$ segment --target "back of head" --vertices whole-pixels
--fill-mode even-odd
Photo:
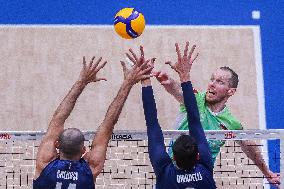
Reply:
[[[62,152],[66,158],[71,159],[76,156],[80,154],[82,149],[84,145],[84,141],[85,139],[83,134],[79,129],[73,128],[68,128],[63,131],[59,137],[59,148],[60,152]]]
[[[179,168],[188,170],[192,169],[195,165],[197,160],[198,152],[198,147],[196,142],[194,138],[188,135],[181,135],[175,142],[173,146],[173,153],[176,164]]]

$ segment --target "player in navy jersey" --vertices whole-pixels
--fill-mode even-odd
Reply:
[[[143,79],[150,77],[148,74],[152,69],[143,58],[135,60],[134,64],[131,68],[127,68],[124,62],[121,62],[124,74],[124,80],[116,96],[110,105],[103,121],[97,130],[96,134],[92,142],[92,147],[89,152],[85,153],[86,149],[84,145],[84,135],[79,129],[73,128],[64,130],[64,122],[69,116],[75,105],[77,99],[87,85],[92,82],[96,82],[102,80],[107,80],[104,78],[98,78],[97,73],[105,66],[106,62],[101,63],[102,58],[99,58],[94,64],[94,56],[88,65],[84,56],[83,61],[83,66],[79,78],[75,83],[67,95],[58,107],[54,114],[50,123],[46,134],[40,144],[36,159],[36,167],[33,185],[33,189],[94,189],[96,178],[103,168],[106,157],[107,146],[116,123],[121,112],[122,108],[133,85]],[[141,57],[144,57],[143,52],[141,48]],[[56,147],[60,153],[57,155]]]
[[[146,120],[148,139],[149,157],[156,176],[156,189],[183,189],[187,188],[204,189],[214,189],[216,188],[213,176],[213,163],[211,153],[202,127],[200,121],[196,100],[190,80],[190,73],[191,67],[198,54],[193,58],[193,53],[195,48],[195,44],[189,53],[188,52],[189,43],[187,41],[183,56],[181,55],[178,44],[176,44],[176,50],[178,57],[177,64],[168,63],[179,75],[183,92],[184,100],[189,122],[193,126],[189,128],[189,135],[181,135],[175,142],[173,146],[173,153],[176,164],[176,166],[172,161],[169,155],[167,154],[162,131],[157,118],[157,113],[153,91],[151,84],[151,79],[142,80],[142,96],[145,118]]]

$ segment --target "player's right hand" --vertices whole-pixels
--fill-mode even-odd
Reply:
[[[104,61],[104,62],[100,64],[101,60],[102,62],[102,57],[100,57],[94,64],[95,56],[93,56],[91,60],[87,65],[85,55],[83,58],[83,67],[80,74],[79,79],[79,81],[83,82],[86,85],[91,82],[95,82],[103,80],[107,81],[106,80],[106,78],[99,78],[97,77],[97,73],[106,65],[107,61]]]
[[[153,64],[149,62],[151,61],[149,60],[145,60],[144,55],[144,51],[142,46],[140,46],[140,57],[139,57],[134,53],[132,49],[129,49],[129,52],[132,54],[126,53],[126,55],[128,58],[133,64],[130,68],[125,65],[127,64],[123,61],[121,61],[121,64],[123,68],[124,76],[124,80],[128,82],[133,85],[142,80],[143,80],[147,79],[151,77],[151,72],[153,68]]]
[[[156,77],[156,79],[161,83],[159,84],[165,85],[169,85],[173,82],[172,81],[168,75],[167,73],[160,71],[154,71],[153,70],[152,75]]]
[[[195,60],[198,56],[199,53],[197,53],[194,57],[193,55],[196,45],[193,45],[189,53],[188,54],[189,47],[189,43],[187,40],[183,56],[181,54],[180,49],[178,43],[175,44],[177,56],[178,58],[176,63],[174,64],[171,62],[169,61],[165,63],[168,64],[169,64],[171,68],[177,72],[179,74],[181,81],[186,81],[190,80],[190,73],[192,65]]]

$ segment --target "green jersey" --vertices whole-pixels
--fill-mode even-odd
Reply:
[[[204,130],[241,130],[243,129],[241,124],[230,112],[226,106],[221,112],[215,113],[210,110],[207,106],[205,101],[205,97],[206,93],[197,93],[195,94],[199,111],[201,124]],[[213,160],[215,163],[216,158],[220,151],[220,149],[225,143],[225,141],[215,140],[208,140],[211,151]],[[182,116],[183,118],[178,124],[178,130],[188,130],[188,125],[187,116]],[[185,107],[182,103],[180,106],[180,113],[186,115],[186,111]],[[169,152],[172,153],[170,148]]]

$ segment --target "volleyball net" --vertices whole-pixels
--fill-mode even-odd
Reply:
[[[214,168],[214,177],[218,188],[231,189],[236,188],[265,189],[270,187],[269,183],[261,172],[253,162],[248,158],[239,145],[239,141],[246,140],[252,140],[256,142],[256,146],[260,149],[266,163],[268,164],[268,150],[267,146],[268,140],[275,145],[270,145],[270,160],[270,164],[274,164],[281,173],[281,180],[284,184],[284,169],[283,160],[284,156],[280,153],[284,151],[284,130],[244,130],[242,131],[206,131],[206,138],[212,140],[224,140],[225,144],[222,149],[216,160]],[[149,160],[147,141],[147,133],[144,131],[115,131],[112,136],[108,146],[106,162],[103,170],[97,179],[96,184],[96,189],[114,189],[118,188],[133,189],[151,189],[154,187],[156,178]],[[0,133],[0,189],[19,189],[17,188],[26,189],[32,188],[32,182],[35,166],[35,162],[37,150],[44,132],[12,132],[6,131]],[[166,145],[169,148],[170,141],[174,140],[181,134],[187,134],[189,131],[163,131]],[[85,145],[90,147],[94,132],[84,132],[86,140]]]

